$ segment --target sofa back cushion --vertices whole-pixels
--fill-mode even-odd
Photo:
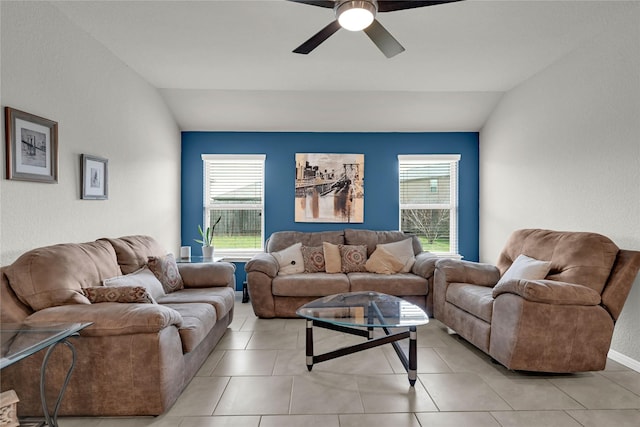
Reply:
[[[297,243],[301,243],[304,246],[312,247],[315,246],[322,246],[324,241],[330,243],[337,245],[345,243],[343,231],[306,232],[292,231],[279,231],[272,234],[266,242],[266,252],[273,252],[280,251]]]
[[[166,255],[166,249],[153,238],[149,236],[139,235],[127,236],[117,238],[104,238],[99,240],[110,243],[115,250],[118,264],[119,264],[123,274],[129,274],[138,270],[146,265],[149,257],[162,257]]]
[[[367,255],[370,256],[375,250],[377,244],[383,244],[401,241],[406,239],[412,237],[412,242],[414,254],[417,255],[423,251],[421,244],[417,236],[410,234],[406,234],[401,231],[380,231],[361,229],[345,229],[345,244],[350,245],[367,245]]]
[[[36,311],[49,307],[71,304],[90,304],[89,300],[82,294],[82,288],[100,286],[103,280],[122,274],[117,262],[114,248],[106,241],[96,241],[91,243],[73,244],[62,244],[38,248],[27,252],[19,257],[16,261],[5,269],[5,273],[14,292],[21,301]]]
[[[551,262],[551,267],[546,279],[583,285],[602,293],[615,261],[619,248],[608,238],[597,233],[581,232],[566,232],[537,229],[524,229],[516,231],[511,235],[496,262],[502,276],[520,254],[539,260]]]

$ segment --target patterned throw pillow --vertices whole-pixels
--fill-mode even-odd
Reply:
[[[149,257],[147,264],[149,268],[162,284],[163,288],[166,293],[170,293],[184,288],[184,284],[178,270],[174,255],[170,253],[163,257]]]
[[[310,247],[306,246],[302,246],[302,252],[305,272],[313,273],[316,272],[325,272],[325,263],[323,247],[321,246]]]
[[[367,245],[339,245],[339,247],[341,258],[341,270],[343,273],[356,272],[366,272],[367,250]]]
[[[84,295],[88,298],[91,303],[113,302],[120,303],[146,303],[150,304],[155,302],[153,300],[144,287],[140,286],[111,286],[109,287],[103,286],[93,287],[84,288],[83,291]]]
[[[119,276],[103,280],[103,285],[106,286],[116,287],[121,286],[140,286],[145,288],[150,296],[155,300],[165,295],[165,292],[162,284],[151,271],[147,266],[146,266],[132,273],[123,276]]]

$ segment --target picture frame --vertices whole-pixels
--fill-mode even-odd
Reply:
[[[6,178],[10,180],[16,180],[49,183],[58,183],[58,123],[54,121],[6,106],[5,111],[6,172]]]
[[[81,198],[87,200],[108,200],[108,159],[85,154],[81,154],[82,174],[82,184]]]

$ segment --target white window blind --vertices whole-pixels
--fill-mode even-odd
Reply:
[[[220,221],[216,226],[214,232],[214,245],[216,255],[225,256],[248,256],[262,250],[264,223],[263,217],[264,205],[264,171],[265,155],[224,155],[202,154],[204,173],[204,192],[203,201],[205,226],[212,226],[220,217]]]
[[[425,250],[446,254],[458,254],[458,248],[458,165],[461,155],[398,155],[399,181],[400,230],[418,235]]]

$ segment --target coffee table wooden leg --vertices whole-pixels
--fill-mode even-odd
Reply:
[[[307,320],[306,323],[306,364],[309,372],[311,371],[313,366],[313,355],[314,357],[313,348],[313,320]]]
[[[416,327],[410,327],[409,344],[409,360],[408,375],[409,381],[411,386],[414,386],[417,378],[417,331]]]

